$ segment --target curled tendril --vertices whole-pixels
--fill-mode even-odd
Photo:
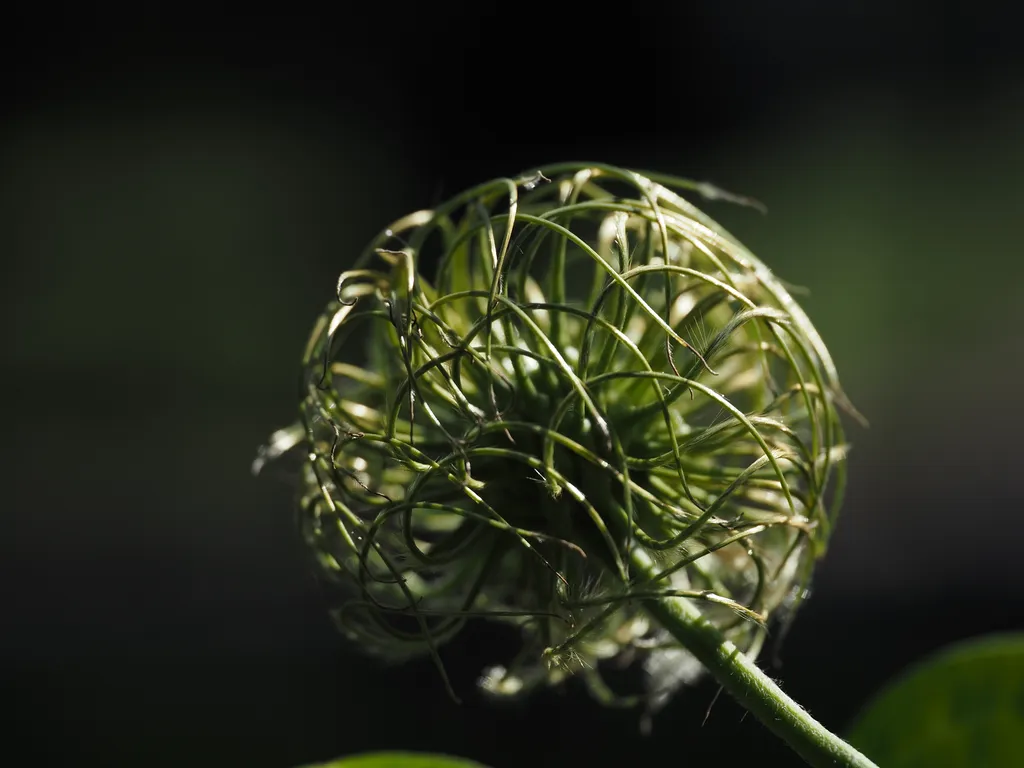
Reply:
[[[487,182],[431,210],[411,214],[383,231],[337,283],[337,294],[314,328],[305,352],[300,422],[275,434],[253,468],[295,446],[304,447],[300,527],[323,577],[337,589],[336,620],[344,633],[371,654],[395,660],[436,652],[469,618],[486,617],[520,626],[525,643],[511,667],[493,667],[480,682],[492,694],[517,693],[579,673],[595,696],[610,703],[662,701],[685,674],[666,685],[666,663],[683,669],[686,652],[643,614],[643,600],[693,600],[735,645],[753,655],[762,645],[769,620],[798,603],[835,520],[844,481],[845,440],[836,407],[847,404],[824,342],[779,280],[745,248],[681,195],[687,192],[749,204],[704,184],[601,165],[558,165],[522,177]],[[650,675],[645,695],[615,694],[599,670],[606,659],[642,660]],[[654,578],[629,573],[629,550],[646,547],[661,569]]]

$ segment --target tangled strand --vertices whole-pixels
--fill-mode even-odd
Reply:
[[[836,405],[845,405],[834,364],[812,324],[768,268],[680,194],[731,197],[706,185],[602,165],[564,165],[480,185],[431,210],[408,215],[381,233],[338,282],[336,298],[319,318],[305,351],[300,423],[274,435],[261,460],[304,445],[300,526],[321,573],[337,590],[336,619],[344,634],[372,654],[394,660],[432,654],[473,616],[517,624],[525,640],[519,659],[488,671],[480,682],[492,694],[512,694],[577,673],[602,702],[659,704],[689,675],[684,650],[646,617],[641,606],[646,599],[699,600],[707,617],[749,655],[759,652],[770,616],[793,611],[827,542],[843,494],[845,445]],[[599,661],[641,661],[649,672],[647,690],[640,696],[615,694],[602,676]],[[655,578],[633,576],[626,564],[634,547],[646,548],[662,569]]]

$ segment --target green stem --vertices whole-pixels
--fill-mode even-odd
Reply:
[[[645,608],[654,619],[699,660],[721,686],[774,733],[781,738],[809,764],[818,768],[845,766],[853,768],[878,768],[873,762],[815,720],[716,628],[689,600],[663,598],[645,601]],[[659,570],[644,550],[635,548],[631,560],[635,575],[655,576]]]

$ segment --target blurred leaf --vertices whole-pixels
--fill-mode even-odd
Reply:
[[[482,764],[463,759],[439,755],[399,752],[376,752],[348,757],[325,763],[308,766],[305,768],[485,768]]]
[[[850,732],[850,741],[875,761],[886,768],[946,767],[967,766],[973,768],[1024,766],[1024,634],[983,637],[953,646],[924,661],[892,683],[868,705]]]

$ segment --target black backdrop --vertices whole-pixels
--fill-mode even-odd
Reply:
[[[476,626],[449,646],[444,657],[465,704],[449,702],[429,662],[387,669],[350,654],[335,635],[303,566],[292,529],[287,473],[251,479],[247,467],[259,443],[293,414],[296,362],[309,324],[354,250],[387,222],[477,181],[561,159],[591,159],[687,174],[782,204],[765,219],[747,214],[736,226],[765,259],[825,294],[816,311],[873,429],[857,435],[850,500],[833,550],[771,674],[827,724],[841,730],[877,687],[914,658],[957,638],[1022,625],[1017,427],[1021,425],[1016,285],[1021,180],[1022,75],[1018,31],[992,4],[792,3],[777,11],[752,3],[652,4],[573,10],[550,4],[351,5],[345,10],[227,11],[156,4],[115,11],[13,11],[0,28],[4,61],[0,141],[7,447],[0,627],[4,747],[42,762],[287,766],[372,748],[416,748],[461,754],[495,765],[622,765],[654,758],[692,764],[796,763],[788,751],[723,696],[704,720],[716,688],[708,682],[678,697],[643,739],[632,713],[603,711],[574,686],[505,708],[484,704],[471,691],[481,664],[514,648],[513,636]],[[878,289],[860,302],[827,247],[869,229],[922,269],[886,269],[868,277]],[[962,265],[998,250],[1002,294],[982,285],[950,316],[943,305]],[[843,152],[849,124],[864,126],[866,170]],[[892,309],[914,288],[929,294],[905,326]],[[948,193],[966,199],[943,209],[938,191],[951,167]],[[954,215],[968,215],[1001,228],[1001,239]],[[840,200],[823,224],[821,200]],[[989,324],[979,307],[1006,313]],[[819,237],[806,252],[793,243]]]

